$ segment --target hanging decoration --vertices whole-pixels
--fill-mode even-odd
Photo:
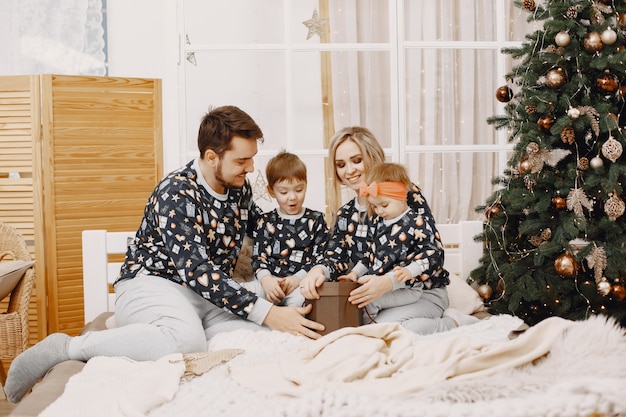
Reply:
[[[614,163],[616,162],[618,158],[622,155],[623,149],[622,144],[618,141],[612,136],[609,136],[608,140],[602,145],[602,155]]]
[[[308,40],[314,36],[318,35],[322,41],[326,41],[326,35],[325,31],[327,23],[327,19],[320,19],[319,14],[317,9],[314,9],[312,16],[312,18],[302,22],[308,29],[306,40]]]
[[[568,194],[567,201],[567,209],[574,212],[577,216],[582,217],[584,216],[583,208],[586,208],[589,212],[593,212],[593,205],[590,199],[588,198],[583,189],[579,188],[572,188]]]
[[[596,284],[599,284],[602,279],[604,271],[607,266],[607,257],[604,248],[595,246],[592,250],[585,258],[589,267],[593,269]]]
[[[604,210],[610,220],[614,221],[618,218],[623,215],[625,210],[626,206],[623,200],[619,197],[615,191],[614,191],[608,200],[604,203]]]

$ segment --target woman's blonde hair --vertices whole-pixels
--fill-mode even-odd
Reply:
[[[342,182],[338,176],[335,166],[335,160],[337,148],[342,144],[349,140],[355,143],[359,148],[363,157],[364,168],[366,173],[372,166],[385,161],[384,150],[374,135],[369,129],[358,126],[346,127],[336,132],[332,138],[329,145],[329,163],[333,171],[332,191],[329,201],[329,206],[331,217],[330,224],[334,223],[334,216],[336,212],[342,204],[340,199]]]

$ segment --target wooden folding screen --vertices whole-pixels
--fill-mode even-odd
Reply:
[[[0,203],[8,196],[10,206],[0,209],[0,221],[22,225],[21,230],[34,245],[33,252],[37,261],[37,314],[35,318],[39,332],[34,331],[38,338],[55,331],[77,334],[83,326],[83,307],[81,233],[83,229],[131,230],[138,227],[146,200],[162,174],[161,81],[153,79],[83,76],[43,75],[24,77],[0,77],[0,145],[10,150],[12,155],[20,155],[20,167],[4,167],[0,156]],[[18,96],[19,111],[23,120],[15,122],[21,129],[18,136],[15,132],[18,127],[6,129],[3,119],[14,120],[10,109],[4,109],[5,97]],[[19,185],[26,196],[23,200],[17,199],[18,180],[2,176],[4,171],[11,172],[17,168],[26,173]],[[32,172],[30,183],[26,179],[31,168]],[[19,146],[14,137],[20,137]],[[26,161],[29,151],[31,160]]]

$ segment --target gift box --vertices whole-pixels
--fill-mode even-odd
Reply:
[[[359,284],[349,281],[341,281],[337,282],[324,282],[317,290],[320,298],[316,300],[305,300],[305,304],[312,304],[312,310],[306,317],[312,320],[325,325],[325,330],[319,333],[324,335],[343,327],[354,327],[362,325],[362,312],[358,307],[348,302],[348,296],[353,289],[357,288]]]

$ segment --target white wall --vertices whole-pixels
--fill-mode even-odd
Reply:
[[[107,0],[107,31],[109,76],[156,78],[162,79],[164,175],[180,165],[181,148],[185,145],[179,134],[178,78],[179,48],[179,37],[177,27],[177,0]]]

